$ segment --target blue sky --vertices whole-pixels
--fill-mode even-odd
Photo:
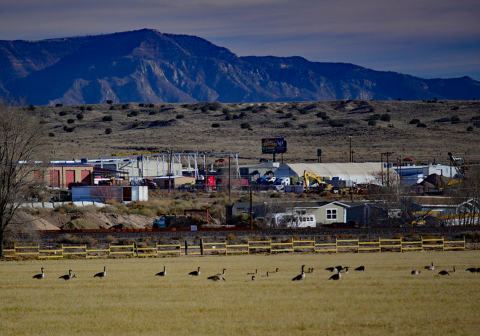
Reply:
[[[394,71],[425,78],[444,78],[468,76],[480,81],[480,3],[472,0],[257,0],[77,0],[0,0],[0,40],[35,40],[62,37],[103,34],[147,28],[152,28],[164,33],[196,35],[228,49],[240,56],[301,56],[311,61],[352,63],[376,70]]]

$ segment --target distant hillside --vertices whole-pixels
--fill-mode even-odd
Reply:
[[[301,57],[239,57],[227,50],[196,36],[163,34],[155,30],[144,29],[135,31],[104,35],[64,38],[36,41],[0,41],[0,95],[17,98],[25,96],[28,104],[40,105],[63,104],[99,104],[111,100],[115,103],[135,102],[140,103],[190,103],[203,101],[244,102],[325,101],[338,99],[411,100],[434,99],[469,100],[480,95],[480,83],[468,77],[449,79],[423,79],[398,73],[375,71],[351,64],[311,62]]]

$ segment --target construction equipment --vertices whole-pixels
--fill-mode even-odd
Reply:
[[[453,166],[457,168],[457,171],[459,175],[464,176],[465,174],[465,168],[464,163],[462,158],[454,156],[453,155],[451,152],[448,152],[448,155],[452,165]]]
[[[313,173],[304,170],[304,186],[307,193],[310,189],[310,183],[309,178],[311,178],[317,182],[321,190],[332,190],[333,186],[329,184],[326,184],[322,179],[322,178]]]

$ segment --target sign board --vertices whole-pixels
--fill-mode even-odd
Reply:
[[[262,153],[265,154],[273,154],[286,153],[287,149],[287,142],[283,139],[285,138],[266,138],[262,139]]]

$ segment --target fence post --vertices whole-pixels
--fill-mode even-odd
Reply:
[[[188,255],[188,243],[186,239],[185,242],[185,255]]]
[[[202,239],[201,237],[200,242],[200,246],[201,254],[203,257],[204,253],[203,238]]]
[[[134,247],[135,249],[136,255],[138,258],[138,251],[137,244],[138,243],[134,242]]]

